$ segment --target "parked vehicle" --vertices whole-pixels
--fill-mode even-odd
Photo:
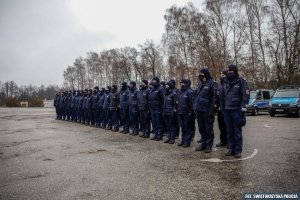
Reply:
[[[251,115],[256,115],[260,112],[258,111],[269,111],[269,103],[274,93],[274,91],[273,90],[265,89],[257,89],[259,90],[251,91],[250,92],[250,96],[249,103],[247,108],[247,112],[253,114]]]
[[[299,118],[300,112],[300,86],[283,86],[285,87],[278,88],[275,93],[269,104],[269,113],[271,117],[274,117],[276,113],[277,114],[288,114],[291,116],[298,116]]]

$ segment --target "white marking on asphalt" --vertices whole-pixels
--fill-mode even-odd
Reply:
[[[249,156],[248,157],[235,159],[229,160],[222,160],[218,158],[202,159],[199,161],[208,162],[213,162],[217,163],[222,162],[234,162],[238,161],[247,160],[253,158],[258,152],[258,150],[256,149],[254,149],[253,153]]]
[[[264,127],[268,128],[272,127],[270,125],[266,124],[265,123]]]

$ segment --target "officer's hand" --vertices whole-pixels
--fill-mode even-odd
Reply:
[[[241,116],[244,116],[247,110],[247,108],[243,107],[242,106],[240,113]]]
[[[247,108],[246,107],[242,107],[241,109],[242,110],[240,111],[245,113],[247,110]]]

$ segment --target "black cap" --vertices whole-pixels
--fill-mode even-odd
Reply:
[[[116,91],[118,88],[118,86],[116,85],[112,85],[112,89],[113,87]]]
[[[142,80],[142,82],[146,84],[147,86],[148,84],[148,80]]]
[[[155,80],[156,80],[157,83],[160,83],[160,79],[158,77],[154,77],[152,80],[152,81]]]
[[[238,72],[238,67],[236,65],[232,64],[230,64],[230,66],[229,64],[227,68],[229,72],[230,71]]]
[[[187,79],[183,79],[179,82],[184,84],[187,85],[188,85],[188,80]]]
[[[210,77],[210,73],[208,68],[206,67],[205,67],[199,70],[201,71],[198,72],[205,74],[203,75],[207,78]]]
[[[136,82],[135,81],[131,81],[130,84],[134,86],[136,86]]]
[[[173,89],[174,88],[174,84],[170,81],[165,84],[167,85],[171,88]]]

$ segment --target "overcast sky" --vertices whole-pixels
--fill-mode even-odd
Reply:
[[[182,6],[191,1],[187,0],[0,0],[0,81],[14,80],[18,85],[29,84],[39,85],[42,84],[49,85],[47,84],[61,85],[63,82],[63,71],[68,65],[72,65],[75,58],[79,56],[85,56],[87,51],[92,51],[99,52],[104,49],[117,48],[128,46],[132,46],[136,47],[147,39],[152,39],[157,42],[160,42],[161,36],[164,31],[165,22],[163,18],[166,9],[173,5]],[[198,8],[202,0],[194,0],[193,2]]]

